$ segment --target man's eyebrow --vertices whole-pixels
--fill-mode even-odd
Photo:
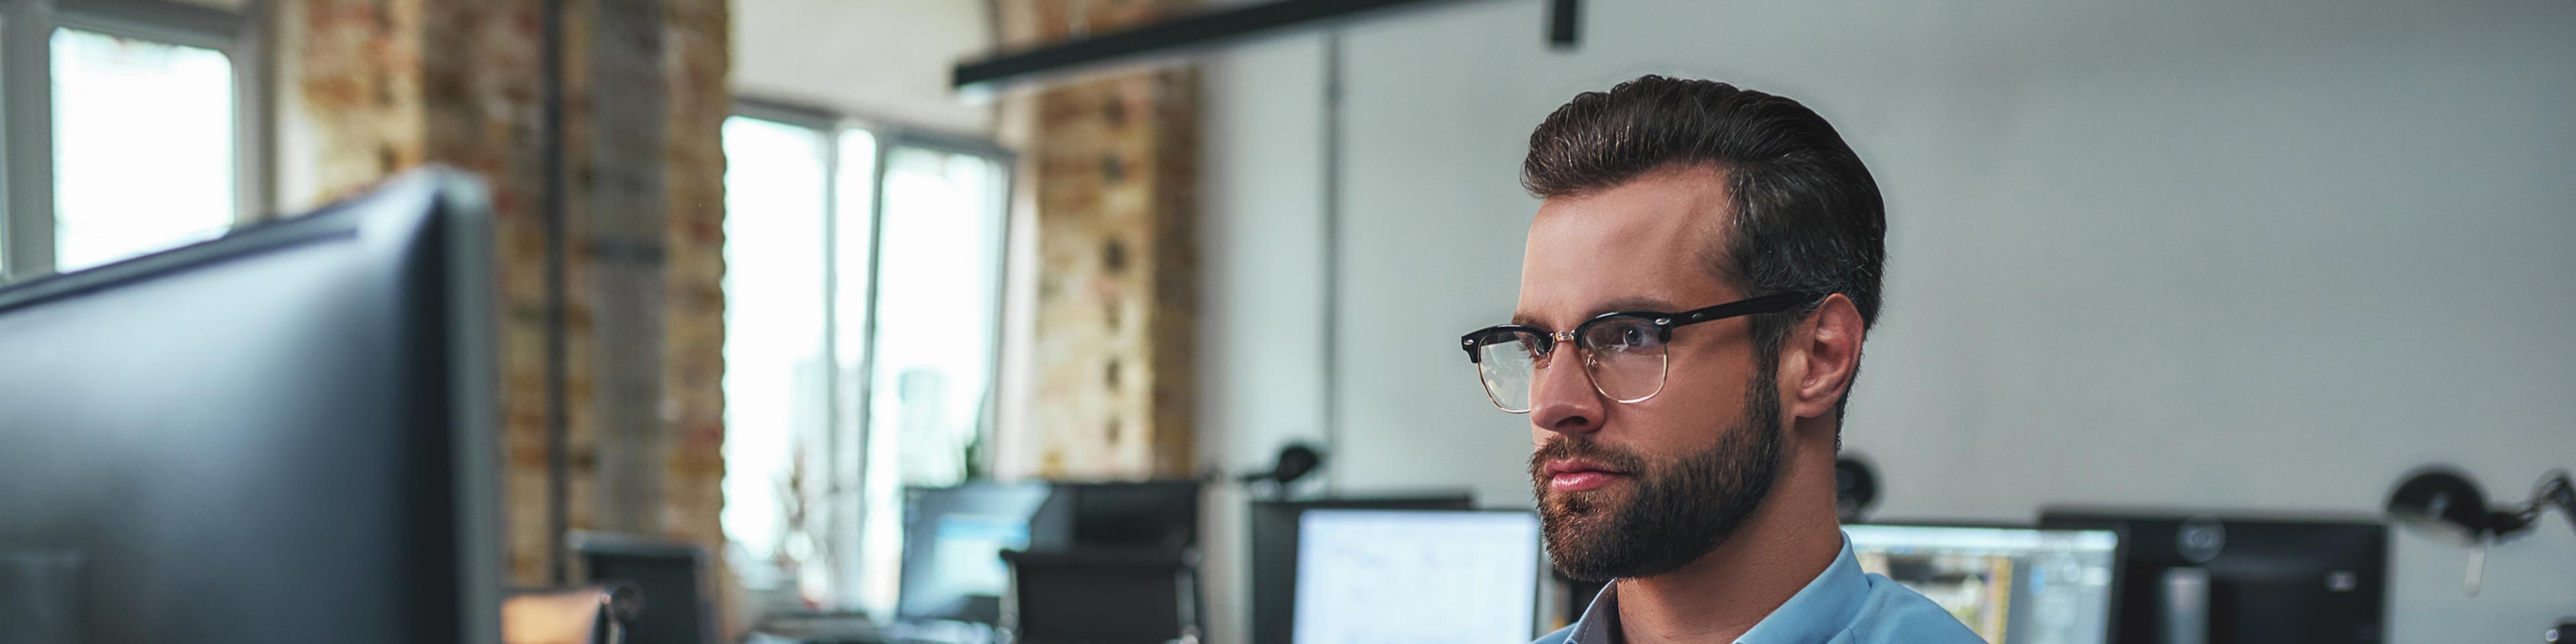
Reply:
[[[1589,315],[1597,316],[1604,313],[1628,311],[1678,312],[1683,309],[1668,300],[1643,296],[1616,299],[1603,304]]]
[[[1642,296],[1633,296],[1615,299],[1602,303],[1585,313],[1580,320],[1586,320],[1599,315],[1613,312],[1644,311],[1672,313],[1684,310],[1671,302],[1658,298]],[[1525,312],[1516,312],[1510,321],[1514,324],[1541,328],[1548,328],[1537,317]]]

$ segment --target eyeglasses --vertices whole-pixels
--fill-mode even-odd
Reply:
[[[1750,315],[1781,312],[1808,304],[1825,297],[1815,293],[1793,292],[1756,297],[1683,312],[1620,311],[1597,315],[1569,331],[1553,333],[1527,325],[1507,324],[1481,329],[1462,336],[1463,348],[1477,368],[1484,390],[1495,405],[1510,414],[1531,412],[1536,370],[1547,365],[1558,343],[1571,341],[1581,355],[1586,375],[1600,394],[1622,404],[1642,402],[1661,392],[1668,373],[1667,344],[1675,327]]]

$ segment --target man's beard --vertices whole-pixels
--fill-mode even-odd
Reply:
[[[1781,460],[1780,410],[1774,369],[1759,369],[1745,396],[1746,413],[1735,425],[1724,428],[1715,446],[1668,461],[1651,463],[1638,455],[1617,451],[1587,439],[1561,434],[1534,452],[1530,464],[1548,552],[1559,572],[1578,580],[1650,577],[1679,569],[1723,544],[1746,523],[1767,497]],[[1631,476],[1634,495],[1623,504],[1598,496],[1608,490],[1566,493],[1551,497],[1544,463],[1559,458],[1588,458]]]

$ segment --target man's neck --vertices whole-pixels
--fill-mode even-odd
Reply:
[[[1619,580],[1617,590],[1618,620],[1625,644],[1725,643],[1734,641],[1787,601],[1833,563],[1842,545],[1836,516],[1831,456],[1818,459],[1793,454],[1783,460],[1783,472],[1765,502],[1728,541],[1685,567],[1656,577]]]

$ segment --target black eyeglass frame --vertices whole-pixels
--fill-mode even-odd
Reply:
[[[1819,301],[1830,295],[1810,292],[1787,292],[1744,299],[1682,312],[1616,311],[1599,314],[1580,324],[1564,335],[1579,343],[1596,324],[1623,319],[1644,319],[1657,329],[1659,343],[1669,343],[1673,329],[1687,325],[1758,314],[1783,312]],[[1484,328],[1461,336],[1463,348],[1472,363],[1481,363],[1479,347],[1488,345],[1495,336],[1508,332],[1525,332],[1539,339],[1535,359],[1551,355],[1560,335],[1533,326],[1518,324],[1504,324]]]

